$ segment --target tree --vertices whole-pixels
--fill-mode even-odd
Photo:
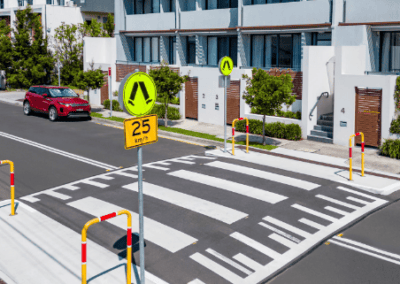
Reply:
[[[61,81],[63,85],[70,85],[74,81],[75,77],[83,68],[83,43],[84,29],[82,24],[75,25],[73,24],[69,25],[63,24],[55,29],[54,42],[53,47],[55,51],[55,56],[56,60],[60,62],[63,66],[61,70]]]
[[[113,37],[114,31],[114,17],[110,12],[107,17],[107,22],[103,24],[103,30],[107,33],[109,37]]]
[[[77,87],[88,92],[88,101],[89,99],[89,94],[91,89],[97,89],[102,87],[105,83],[104,79],[104,75],[101,70],[101,69],[92,70],[94,69],[86,71],[79,71],[79,72],[76,77],[74,83]]]
[[[242,75],[245,80],[246,78],[246,87],[243,96],[243,98],[255,113],[263,115],[263,145],[265,145],[265,115],[275,115],[276,112],[282,108],[282,104],[291,105],[295,102],[295,96],[290,93],[292,93],[293,85],[291,77],[289,74],[282,74],[279,76],[273,76],[261,69],[252,68],[252,78],[250,78],[246,75]]]
[[[8,69],[11,65],[12,59],[12,46],[10,34],[11,33],[11,29],[9,25],[8,26],[6,22],[7,21],[4,20],[0,21],[0,70],[5,70],[7,75],[9,71]]]
[[[52,55],[48,48],[47,38],[43,38],[43,30],[41,24],[40,16],[32,11],[31,5],[28,5],[26,9],[17,11],[16,15],[15,28],[13,29],[14,39],[13,43],[11,68],[9,73],[8,82],[14,87],[26,88],[32,85],[48,83],[50,80],[50,72],[54,67],[54,60]]]
[[[188,80],[188,76],[181,76],[176,72],[172,71],[164,61],[161,64],[160,68],[151,70],[149,74],[153,79],[156,85],[157,89],[158,96],[164,101],[165,109],[165,127],[168,127],[167,123],[168,117],[168,105],[171,100],[182,90],[182,84]]]
[[[90,21],[92,22],[89,24],[86,22],[83,24],[84,34],[91,37],[109,37],[108,33],[104,30],[103,29],[103,24],[97,21],[98,20],[94,18]]]

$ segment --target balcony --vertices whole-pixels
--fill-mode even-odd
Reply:
[[[181,12],[181,29],[211,29],[232,28],[237,27],[238,23],[238,8],[228,8],[226,9],[217,9],[211,10],[195,11]]]
[[[247,5],[243,7],[243,27],[264,26],[277,26],[300,25],[318,24],[331,22],[330,21],[331,6],[329,0],[318,0],[314,1],[308,1],[284,3],[273,4],[269,4]]]
[[[345,11],[345,22],[350,23],[362,23],[385,22],[400,22],[400,1],[396,0],[377,1],[375,0],[346,0]]]
[[[126,15],[126,30],[131,31],[142,31],[147,30],[145,31],[162,30],[168,30],[175,29],[175,12],[169,12],[167,13],[160,13],[144,14]]]

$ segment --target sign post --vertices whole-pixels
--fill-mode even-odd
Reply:
[[[233,61],[230,57],[226,56],[222,58],[221,58],[219,62],[219,69],[221,73],[221,74],[225,76],[224,81],[224,132],[224,152],[227,152],[226,147],[226,142],[227,136],[226,138],[227,128],[227,79],[228,77],[231,73],[233,69]]]
[[[137,148],[138,158],[138,188],[139,210],[139,238],[140,260],[140,274],[141,284],[145,284],[145,266],[144,243],[143,188],[142,161],[143,157],[142,146],[153,143],[158,142],[158,118],[156,114],[143,116],[152,110],[156,100],[157,89],[153,80],[148,74],[141,72],[135,72],[126,80],[123,91],[123,100],[126,111],[130,114],[137,117],[124,120],[125,145],[125,149]]]
[[[112,117],[112,99],[113,97],[112,92],[111,81],[112,83],[111,72],[111,67],[109,67],[108,70],[108,80],[109,90],[110,106],[110,117]]]

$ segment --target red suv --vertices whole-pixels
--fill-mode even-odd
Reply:
[[[88,101],[81,99],[74,91],[67,87],[45,86],[31,86],[25,96],[23,107],[24,114],[28,115],[32,113],[32,111],[37,111],[45,113],[48,113],[50,121],[56,121],[60,117],[85,117],[90,119],[91,108]]]

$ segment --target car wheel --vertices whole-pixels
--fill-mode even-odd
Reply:
[[[29,101],[25,101],[23,105],[23,110],[25,115],[30,115],[32,112]]]
[[[50,107],[49,112],[49,120],[53,122],[57,120],[58,117],[57,110],[55,107]]]

